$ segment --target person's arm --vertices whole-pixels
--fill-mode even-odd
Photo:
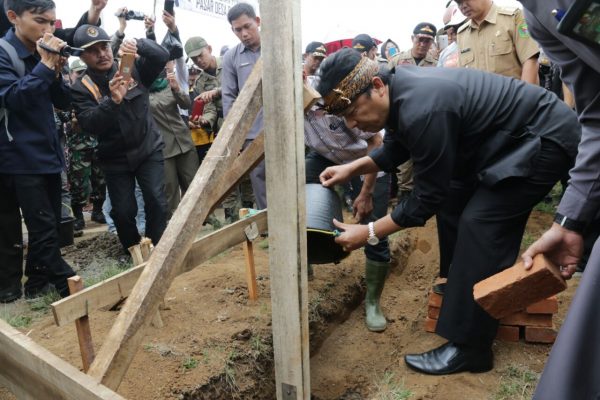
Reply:
[[[147,39],[137,39],[137,53],[140,57],[136,61],[135,65],[140,77],[141,82],[147,87],[149,88],[162,71],[168,61],[169,55],[168,51],[155,42]]]
[[[58,84],[62,81],[61,77],[57,75],[55,68],[60,62],[60,57],[58,54],[50,53],[42,49],[38,45],[38,51],[41,57],[40,61],[33,69],[30,73],[22,77],[17,74],[7,53],[0,50],[0,100],[6,109],[11,110],[16,110],[29,109],[31,102],[31,98],[37,97],[42,93],[46,93],[51,90],[51,96],[56,96],[57,107],[66,108],[65,104],[70,99],[64,93],[60,87],[52,88],[53,85]],[[53,48],[58,49],[64,45],[63,41],[48,33],[44,36],[44,42],[49,46]]]
[[[70,45],[73,45],[73,39],[76,29],[83,25],[88,24],[98,26],[101,24],[100,15],[102,11],[106,6],[108,0],[91,0],[90,9],[85,13],[82,16],[74,28],[58,29],[54,32],[54,35],[65,41]]]
[[[115,126],[118,115],[120,111],[120,105],[127,90],[127,85],[122,84],[122,78],[118,72],[110,81],[110,87],[111,95],[98,102],[92,93],[87,90],[79,80],[72,89],[72,102],[78,123],[84,132],[99,136],[111,130]]]
[[[190,109],[191,105],[191,100],[188,92],[183,90],[180,86],[176,77],[174,73],[168,73],[167,76],[172,93],[175,99],[177,104],[180,108],[185,110]]]
[[[157,40],[154,28],[155,26],[155,21],[151,18],[147,16],[144,19],[145,30],[146,38],[155,42],[157,41]]]
[[[521,80],[537,86],[539,86],[539,73],[538,75],[539,68],[538,59],[537,55],[530,58],[525,61],[522,65]]]
[[[221,77],[221,92],[224,118],[228,115],[228,114],[239,93],[240,89],[238,85],[237,75],[233,61],[233,53],[236,51],[228,51],[223,59]]]

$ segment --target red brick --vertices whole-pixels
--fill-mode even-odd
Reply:
[[[525,312],[521,311],[500,319],[500,324],[505,325],[527,326],[544,327],[552,327],[552,314],[529,314]]]
[[[425,331],[434,333],[436,328],[437,322],[437,320],[429,318],[426,318],[425,321],[424,327]]]
[[[556,339],[557,333],[553,328],[537,327],[525,327],[525,339],[527,342],[542,343],[554,343],[555,339]]]
[[[439,317],[440,312],[440,308],[436,307],[434,307],[430,305],[428,308],[428,318],[437,320]]]
[[[536,302],[546,298],[566,289],[566,282],[560,275],[560,270],[542,255],[538,254],[533,261],[533,267],[529,270],[525,270],[521,261],[509,268],[474,285],[473,292],[475,300],[494,318],[499,319],[523,309]]]
[[[526,308],[526,312],[532,314],[554,314],[558,312],[558,301],[556,296],[553,296],[546,299],[537,302],[533,304]]]
[[[507,342],[518,342],[520,338],[520,328],[517,326],[500,325],[497,332],[496,339]]]
[[[443,297],[440,295],[433,292],[430,292],[429,295],[428,305],[435,307],[440,308],[443,300]]]

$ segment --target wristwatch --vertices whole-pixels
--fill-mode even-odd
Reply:
[[[571,219],[557,212],[555,215],[554,222],[567,229],[578,233],[582,234],[585,229],[586,224],[581,221]]]
[[[372,246],[374,246],[378,244],[379,242],[379,238],[375,235],[374,226],[374,222],[370,222],[369,224],[368,222],[368,229],[369,235],[367,241],[368,244]]]

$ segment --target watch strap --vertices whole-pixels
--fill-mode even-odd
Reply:
[[[579,233],[583,233],[586,227],[586,222],[571,219],[557,212],[555,215],[554,222],[567,229]]]

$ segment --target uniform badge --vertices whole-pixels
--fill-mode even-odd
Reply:
[[[526,23],[523,23],[518,26],[518,32],[520,37],[523,38],[529,38],[530,36],[527,25]]]
[[[94,38],[98,36],[99,32],[94,26],[89,26],[91,27],[88,27],[86,32],[88,36]]]

